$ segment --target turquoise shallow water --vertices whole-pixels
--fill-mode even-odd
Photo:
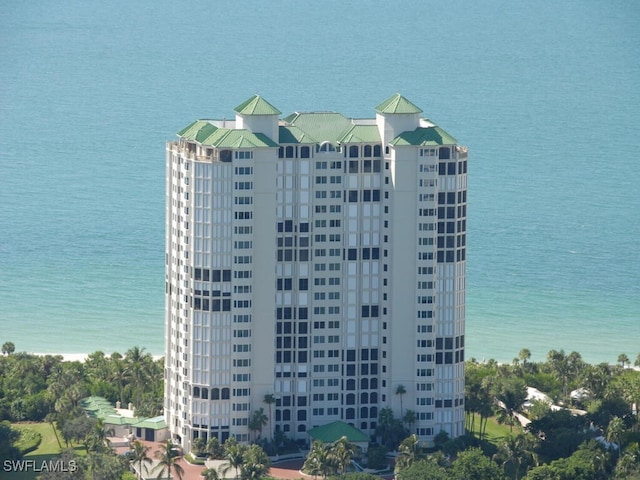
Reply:
[[[460,0],[447,3],[408,1],[337,2],[198,2],[69,2],[62,7],[43,0],[8,6],[0,15],[0,341],[13,340],[19,350],[73,353],[97,350],[125,350],[136,343],[159,355],[163,351],[164,142],[195,118],[232,116],[233,107],[255,92],[261,94],[286,114],[296,110],[337,110],[351,116],[373,116],[373,107],[397,90],[422,107],[428,116],[471,148],[467,332],[469,356],[509,361],[525,346],[540,360],[550,348],[580,351],[589,361],[614,361],[622,351],[633,357],[640,351],[640,213],[638,154],[640,143],[640,62],[638,57],[640,9],[633,1],[574,1],[519,4],[497,0],[472,4]]]

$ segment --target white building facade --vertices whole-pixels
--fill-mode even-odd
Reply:
[[[257,95],[237,106],[235,120],[198,120],[178,133],[178,140],[166,143],[166,325],[165,418],[173,437],[188,450],[194,437],[251,440],[249,417],[261,407],[270,418],[263,437],[281,431],[291,438],[307,439],[307,430],[339,419],[372,435],[382,408],[390,407],[398,419],[411,410],[415,415],[407,427],[428,443],[443,429],[452,437],[464,434],[464,347],[466,250],[467,152],[449,134],[420,115],[423,111],[398,93],[376,107],[376,118],[352,119],[335,112],[295,113],[280,119],[281,112]],[[273,395],[275,403],[265,404],[264,395]]]

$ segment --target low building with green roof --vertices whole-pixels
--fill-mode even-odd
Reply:
[[[169,438],[169,433],[163,416],[159,416],[150,418],[136,417],[134,409],[126,408],[118,408],[119,401],[115,406],[104,398],[97,396],[91,396],[81,400],[80,405],[87,415],[94,418],[102,420],[106,429],[112,429],[114,433],[114,437],[130,440],[134,437],[145,440],[152,441],[163,441]]]
[[[346,437],[347,441],[359,447],[363,452],[363,453],[367,451],[368,445],[370,438],[364,433],[353,426],[341,421],[336,421],[310,429],[308,434],[312,441],[320,441],[325,444],[329,444],[334,443],[344,437]]]

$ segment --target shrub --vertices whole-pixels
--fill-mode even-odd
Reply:
[[[16,446],[20,451],[22,455],[26,455],[26,454],[36,450],[39,446],[42,440],[42,435],[38,432],[28,428],[23,430],[22,428],[20,438],[16,444]]]
[[[194,465],[199,465],[204,466],[205,464],[205,459],[194,456],[192,453],[187,453],[184,457],[187,462]]]
[[[387,450],[384,446],[371,446],[367,451],[367,467],[371,469],[377,470],[387,468],[389,467],[389,463],[386,456]]]

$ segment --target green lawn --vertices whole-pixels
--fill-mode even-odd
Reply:
[[[516,434],[523,430],[520,426],[514,426],[512,432],[508,425],[503,425],[498,423],[495,417],[489,417],[486,426],[486,440],[495,445],[499,443],[501,439],[511,434]],[[470,432],[477,436],[478,436],[480,417],[476,415],[475,426],[477,431]]]
[[[60,453],[60,450],[53,427],[48,423],[13,423],[12,428],[23,431],[29,429],[37,432],[42,435],[42,440],[38,448],[34,451],[26,455],[24,459],[34,460],[38,466],[44,461],[48,460]],[[37,472],[29,471],[31,472],[21,472],[9,473],[3,472],[8,480],[36,480]],[[58,431],[58,436],[64,448],[64,443]]]
[[[37,454],[58,454],[60,451],[60,447],[56,439],[56,436],[53,427],[48,423],[12,423],[12,428],[22,431],[27,430],[32,430],[40,433],[42,437],[42,441],[37,450],[31,453],[30,455]],[[64,446],[63,440],[60,439],[63,446]],[[59,431],[58,436],[60,437]]]

